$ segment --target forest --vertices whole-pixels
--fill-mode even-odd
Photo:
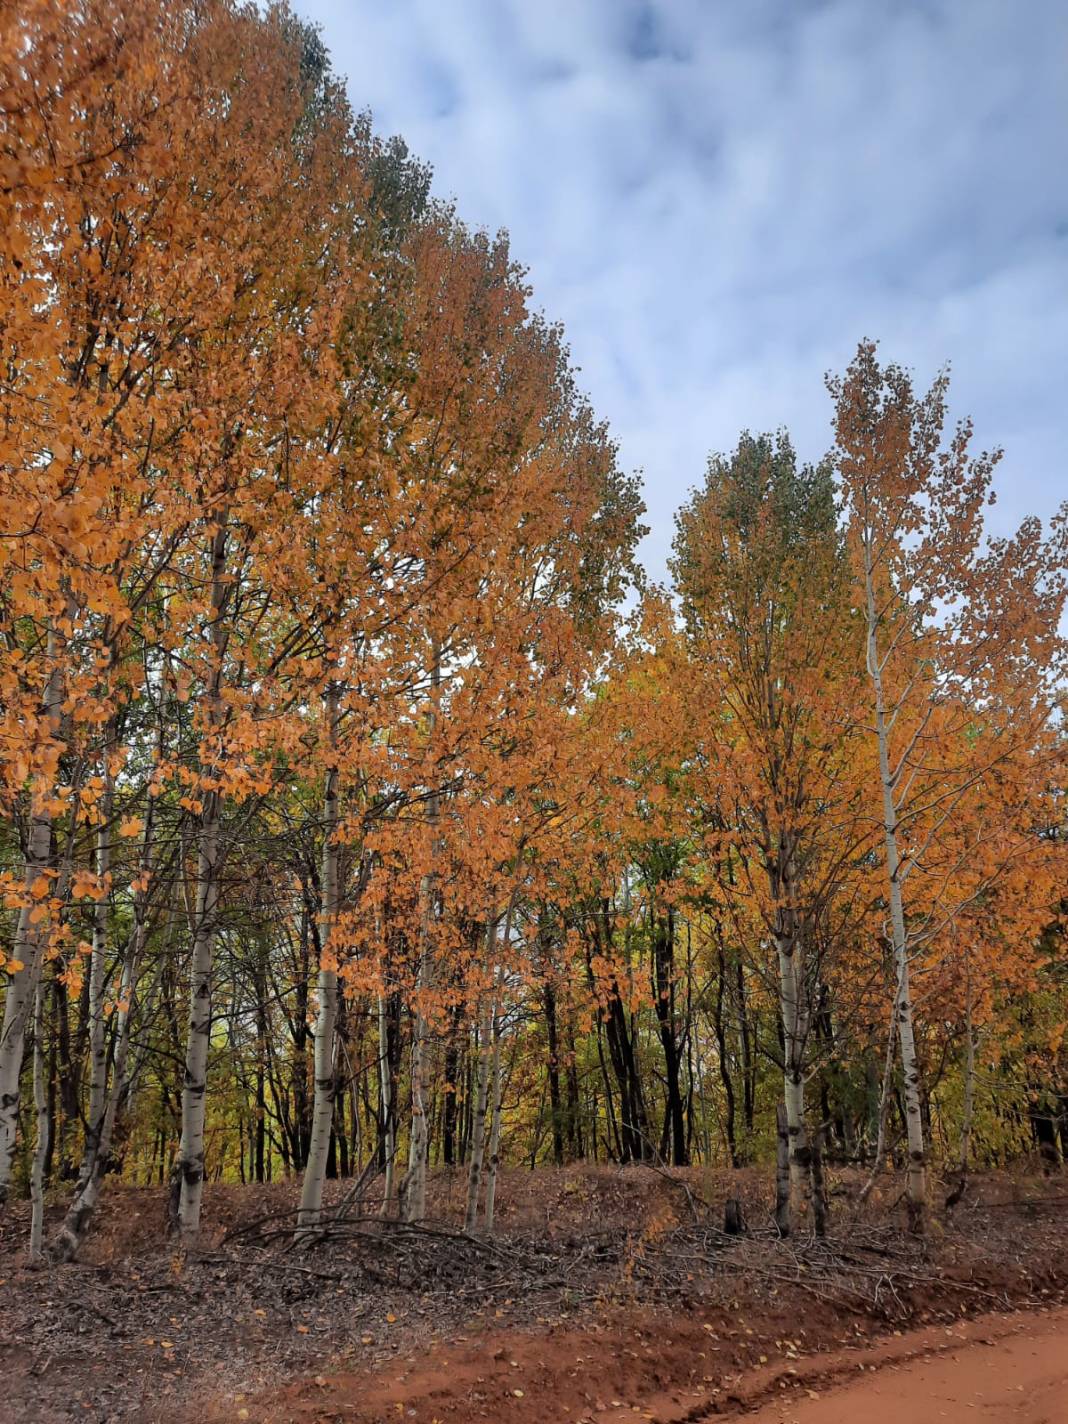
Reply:
[[[0,17],[0,993],[0,1198],[19,1215],[18,1251],[55,1267],[82,1252],[112,1190],[162,1188],[158,1241],[192,1251],[212,1232],[212,1184],[295,1183],[283,1230],[306,1260],[341,1199],[399,1225],[429,1223],[434,1182],[455,1181],[456,1235],[487,1241],[518,1174],[587,1163],[718,1183],[717,1212],[747,1172],[766,1184],[767,1215],[781,1239],[834,1231],[837,1172],[860,1203],[878,1186],[896,1237],[924,1239],[980,1169],[1060,1172],[1068,1146],[1064,622],[1068,511],[1001,536],[989,527],[1000,452],[976,450],[969,423],[950,419],[948,367],[927,387],[865,335],[841,373],[812,373],[811,401],[826,410],[826,457],[805,463],[786,430],[746,431],[709,461],[677,515],[669,585],[651,583],[641,568],[642,490],[582,392],[562,330],[542,313],[504,234],[486,235],[432,194],[429,169],[350,104],[317,32],[283,7],[260,10],[223,0],[16,0]]]

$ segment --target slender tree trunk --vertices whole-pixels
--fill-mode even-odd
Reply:
[[[110,1090],[107,1086],[106,1054],[103,1066],[103,1104],[94,1120],[92,1100],[86,1148],[76,1186],[61,1227],[49,1247],[49,1258],[55,1262],[72,1260],[85,1238],[96,1206],[120,1111],[131,1090],[126,1074],[135,993],[148,931],[147,887],[154,860],[154,803],[150,800],[147,808],[139,870],[139,881],[134,900],[134,926],[123,956],[117,1009],[115,1014],[114,1045]],[[94,1084],[97,1078],[96,1051],[94,1046]]]
[[[299,965],[296,984],[292,1034],[293,1048],[290,1073],[293,1108],[288,1121],[286,1135],[289,1140],[289,1153],[294,1170],[302,1170],[306,1162],[311,1128],[311,1107],[308,1096],[308,1060],[307,1051],[312,955],[311,951],[312,927],[309,913],[306,905],[301,914],[299,945]]]
[[[795,1068],[790,1068],[784,1075],[784,1093],[783,1102],[786,1115],[789,1149],[790,1204],[792,1229],[797,1230],[803,1213],[809,1177],[809,1154],[805,1124],[804,1079]]]
[[[582,1125],[581,1097],[579,1087],[573,1017],[568,1013],[566,1020],[568,1051],[567,1069],[565,1077],[567,1089],[567,1134],[569,1151],[573,1160],[581,1160],[584,1155],[584,1137]]]
[[[492,1080],[492,1103],[484,1218],[484,1228],[487,1235],[492,1234],[494,1225],[495,1199],[499,1166],[502,1084],[501,1057],[501,981],[499,977],[493,1017],[493,1043],[491,1072]]]
[[[44,983],[39,977],[35,992],[33,1066],[33,1091],[36,1120],[36,1138],[30,1178],[31,1220],[29,1247],[29,1259],[35,1262],[42,1259],[44,1216],[45,1165],[49,1154],[51,1134],[51,1121],[48,1096],[46,1089],[43,1040],[44,1018]]]
[[[462,1052],[463,1062],[463,1092],[460,1117],[459,1163],[464,1166],[468,1163],[473,1126],[474,1106],[474,1075],[471,1057],[470,1037],[465,1033]]]
[[[382,1120],[382,1140],[384,1181],[382,1211],[388,1215],[392,1206],[394,1190],[395,1157],[396,1153],[392,1079],[387,1000],[383,993],[378,998],[379,1060],[379,1083]]]
[[[633,1040],[618,984],[613,980],[605,1021],[605,1033],[620,1092],[620,1133],[623,1162],[642,1162],[648,1159],[651,1150],[643,1090],[636,1060]]]
[[[48,1254],[53,1263],[71,1260],[84,1240],[97,1204],[120,1112],[128,1101],[133,1088],[126,1072],[130,1044],[133,996],[136,990],[136,978],[144,936],[137,925],[133,938],[133,950],[126,956],[120,988],[120,1003],[116,1014],[115,1047],[111,1079],[92,1163],[84,1164],[75,1192],[56,1237],[50,1243]]]
[[[669,908],[666,915],[658,920],[655,931],[654,964],[657,1021],[664,1058],[666,1091],[665,1122],[671,1145],[671,1160],[674,1166],[686,1166],[688,1161],[683,1102],[680,1081],[680,1058],[676,1017],[674,959],[675,922],[673,909]]]
[[[79,1182],[91,1176],[98,1153],[107,1101],[108,1073],[107,1025],[104,998],[110,898],[110,872],[113,829],[114,777],[111,762],[115,746],[116,727],[113,719],[108,725],[104,740],[103,759],[103,789],[99,804],[102,819],[97,835],[95,872],[102,892],[94,904],[89,981],[89,1097],[83,1158],[79,1174]]]
[[[867,1200],[884,1167],[887,1148],[887,1129],[892,1091],[894,1065],[896,1060],[896,1041],[898,1014],[897,990],[891,1013],[877,1112],[877,1133],[875,1154],[871,1172],[858,1196],[858,1201],[862,1203]]]
[[[559,1066],[558,1036],[555,989],[547,977],[543,986],[543,1002],[546,1021],[548,1052],[548,1074],[554,1163],[559,1167],[564,1165],[564,1143]]]
[[[181,1133],[178,1164],[180,1190],[177,1221],[183,1241],[192,1242],[198,1234],[205,1167],[205,1129],[207,1076],[212,1010],[212,984],[216,912],[218,904],[218,865],[220,836],[218,796],[211,791],[205,800],[197,869],[197,889],[184,1081],[181,1099]]]
[[[963,1193],[968,1172],[974,1117],[976,1066],[976,1045],[973,1021],[973,1001],[970,969],[966,974],[966,1011],[965,1020],[966,1048],[963,1109],[958,1160],[959,1176],[959,1192]]]
[[[743,965],[739,954],[736,964],[736,979],[738,1006],[740,1045],[740,1062],[743,1091],[743,1124],[747,1142],[751,1139],[755,1125],[755,1091],[756,1063],[753,1051],[747,1010],[748,1006]],[[748,1158],[748,1146],[742,1154],[743,1160]]]
[[[783,1031],[784,1068],[784,1102],[789,1143],[790,1210],[791,1229],[797,1231],[810,1181],[810,1164],[805,1122],[805,1052],[809,1017],[802,947],[793,906],[793,846],[788,842],[780,851],[779,862],[773,869],[772,891],[779,903],[775,913],[774,939],[780,972],[780,1009]]]
[[[724,950],[721,943],[718,950],[718,964],[719,974],[713,1012],[713,1029],[715,1034],[721,1081],[724,1089],[726,1106],[723,1127],[732,1169],[741,1166],[736,1137],[736,1106],[734,1086],[729,1066],[727,1041],[723,1010],[726,971]]]
[[[430,928],[432,881],[429,876],[424,879],[423,893],[426,899],[416,986],[417,1003],[413,1026],[411,1056],[411,1123],[409,1145],[409,1161],[403,1191],[406,1220],[414,1223],[422,1221],[426,1214],[427,1178],[429,1137],[427,1115],[427,1065],[429,1038],[429,1027],[425,1001],[431,982]]]
[[[219,891],[222,801],[218,789],[204,789],[198,852],[188,1023],[186,1039],[185,1069],[181,1103],[181,1133],[178,1162],[179,1192],[177,1223],[183,1242],[193,1244],[199,1232],[205,1168],[205,1135],[207,1072],[211,1029],[213,964]],[[206,697],[208,729],[215,729],[222,714],[223,663],[227,644],[224,613],[231,587],[226,578],[227,514],[222,515],[212,543],[210,608],[213,663]]]
[[[317,983],[319,1002],[314,1039],[314,1099],[311,1137],[303,1181],[296,1233],[298,1241],[320,1221],[324,1183],[332,1134],[337,1086],[335,1066],[335,1034],[338,1011],[338,982],[331,939],[335,928],[339,904],[339,864],[340,850],[337,840],[339,813],[339,774],[337,759],[338,690],[332,685],[325,698],[330,754],[325,783],[323,823],[324,835],[321,876],[320,959]]]
[[[878,624],[870,537],[866,537],[863,544],[865,577],[867,626],[867,665],[873,688],[882,807],[886,870],[889,896],[892,940],[897,980],[897,1032],[901,1054],[908,1152],[906,1195],[910,1231],[922,1235],[926,1228],[927,1199],[926,1160],[922,1111],[921,1075],[916,1047],[909,970],[909,951],[901,883],[894,782],[890,767],[889,738],[877,633]]]
[[[606,1125],[605,1130],[605,1147],[606,1157],[610,1160],[615,1160],[623,1164],[630,1160],[624,1147],[624,1140],[619,1130],[615,1110],[610,1076],[604,1054],[604,1037],[603,1016],[599,1012],[596,1025],[596,1037],[599,1063],[605,1096]],[[593,1132],[593,1160],[597,1161],[596,1130],[598,1112],[595,1093],[591,1113],[591,1121]]]
[[[825,1129],[822,1123],[814,1134],[810,1155],[814,1231],[817,1237],[826,1237],[829,1214],[823,1163],[824,1159]]]
[[[486,1234],[493,1234],[496,1188],[498,1182],[501,1123],[502,1074],[501,1064],[502,1008],[506,966],[502,962],[498,974],[492,1021],[493,1042],[492,1065],[492,1108],[484,1223]],[[513,891],[505,915],[503,948],[506,956],[511,944],[512,920],[517,893]]]
[[[431,866],[424,877],[420,890],[422,905],[422,923],[420,927],[415,1019],[413,1031],[411,1066],[412,1117],[409,1147],[409,1162],[404,1196],[406,1219],[410,1222],[422,1221],[426,1214],[428,1152],[427,1085],[426,1081],[429,1038],[428,999],[433,980],[433,957],[431,936],[436,888],[434,865],[438,847],[435,833],[431,848]],[[440,649],[435,641],[432,656],[431,679],[431,708],[428,721],[430,735],[433,739],[438,722],[441,663]],[[432,831],[436,832],[439,810],[437,791],[432,789],[427,799],[427,815]]]
[[[256,1007],[256,1117],[253,1136],[252,1173],[256,1182],[262,1184],[265,1180],[266,1136],[266,1080],[267,1026],[265,1009],[266,983],[261,979],[258,988],[258,1001]]]
[[[459,1040],[463,1022],[463,1003],[456,1003],[451,1015],[446,1046],[444,1069],[445,1081],[443,1093],[442,1120],[442,1158],[445,1166],[450,1169],[456,1165],[456,1145],[459,1099],[456,1085],[459,1074]]]
[[[699,1035],[696,1041],[696,1060],[698,1080],[698,1089],[701,1117],[701,1131],[703,1160],[705,1167],[711,1167],[712,1161],[710,1115],[708,1103],[706,1072],[704,1066],[703,1045]],[[732,1167],[736,1167],[739,1163],[732,1157],[731,1162]],[[700,1025],[699,1013],[694,1023]]]
[[[51,1007],[51,1030],[47,1071],[48,1108],[50,1128],[49,1150],[44,1163],[44,1181],[51,1180],[55,1155],[55,1125],[58,1099],[56,1079],[57,1073],[57,1030],[58,1016],[56,1011],[55,982],[53,979],[50,999]],[[44,977],[42,973],[38,983],[44,983]]]
[[[480,1028],[477,1076],[471,1135],[465,1220],[465,1232],[474,1232],[477,1223],[484,1151],[486,1122],[489,1097],[493,1026],[496,1013],[496,982],[495,977],[493,993],[487,996]],[[493,955],[496,937],[497,918],[491,914],[487,918],[486,937],[486,965],[488,974],[493,974]]]
[[[108,1055],[104,995],[110,891],[108,880],[110,872],[114,786],[110,759],[115,739],[115,727],[113,721],[108,727],[104,748],[104,788],[99,805],[102,820],[97,836],[95,872],[103,892],[94,905],[88,999],[90,1086],[83,1154],[71,1206],[68,1210],[60,1236],[50,1249],[52,1259],[71,1259],[83,1237],[92,1208],[83,1214],[82,1208],[91,1185],[97,1178],[102,1149],[104,1122],[108,1106]]]
[[[776,1189],[775,1220],[780,1236],[789,1236],[791,1227],[791,1211],[790,1142],[786,1106],[781,1100],[776,1106],[776,1130],[777,1136],[776,1159]]]
[[[0,1030],[0,1206],[6,1201],[13,1167],[18,1121],[20,1082],[27,1026],[33,1010],[48,937],[47,919],[43,924],[35,923],[34,887],[45,877],[50,894],[52,886],[47,877],[52,855],[52,813],[37,804],[30,811],[24,881],[26,903],[19,912],[10,956],[22,966],[9,976],[5,998],[3,1024]],[[51,665],[42,700],[42,722],[53,737],[59,730],[62,687],[55,633],[49,630],[46,654]]]

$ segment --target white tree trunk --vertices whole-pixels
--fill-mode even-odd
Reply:
[[[496,1188],[499,1168],[502,1082],[501,1061],[502,1022],[501,1009],[504,993],[505,965],[511,944],[513,916],[518,891],[513,891],[506,910],[503,935],[503,957],[498,969],[491,1020],[493,1040],[491,1069],[492,1097],[491,1122],[484,1222],[487,1235],[493,1232]]]
[[[406,1221],[414,1223],[422,1221],[426,1215],[428,1152],[429,1137],[427,1117],[426,1082],[429,1035],[427,1001],[433,982],[433,958],[431,928],[434,916],[436,881],[433,863],[438,849],[435,837],[431,850],[431,868],[423,878],[420,889],[422,911],[411,1063],[412,1118],[409,1145],[409,1160],[404,1192]],[[440,649],[435,641],[432,654],[431,677],[431,707],[428,719],[429,736],[433,739],[438,721],[438,703],[440,683]],[[432,789],[427,798],[427,818],[432,828],[436,828],[439,813],[438,794]]]
[[[789,1220],[791,1232],[798,1230],[808,1193],[809,1169],[805,1117],[805,1052],[808,1028],[808,1014],[802,945],[793,904],[794,884],[792,845],[780,848],[781,864],[774,870],[772,888],[781,903],[776,907],[774,940],[779,965],[780,1007],[784,1040],[784,1100],[789,1147]]]
[[[205,802],[198,858],[194,940],[192,954],[190,994],[178,1168],[180,1176],[178,1223],[183,1242],[192,1243],[198,1235],[205,1168],[205,1128],[207,1076],[211,1026],[213,958],[218,900],[218,864],[220,833],[218,796],[212,791]]]
[[[97,1204],[120,1107],[129,1087],[126,1077],[132,1019],[130,1005],[136,986],[136,965],[134,954],[139,957],[144,938],[135,930],[133,952],[126,957],[120,989],[120,1006],[116,1015],[116,1044],[110,1086],[97,1140],[97,1150],[91,1161],[83,1164],[72,1199],[60,1228],[48,1249],[49,1259],[54,1262],[68,1261],[74,1257],[84,1239]]]
[[[479,1031],[479,1052],[476,1096],[473,1113],[465,1220],[465,1230],[470,1233],[476,1229],[483,1164],[486,1122],[488,1107],[490,1067],[490,1040],[492,1032],[492,1011],[487,1007]]]
[[[148,928],[148,882],[154,859],[154,803],[149,800],[139,870],[139,883],[134,902],[134,927],[123,956],[117,1009],[115,1015],[115,1045],[110,1088],[104,1095],[104,1106],[92,1135],[91,1150],[88,1127],[86,1149],[73,1195],[60,1229],[49,1245],[49,1258],[54,1262],[68,1261],[74,1257],[86,1235],[97,1204],[120,1107],[129,1088],[126,1077],[134,999]]]
[[[489,912],[487,916],[485,947],[487,980],[495,985],[493,991],[487,995],[479,1028],[479,1052],[475,1102],[473,1110],[465,1219],[465,1231],[471,1233],[476,1229],[484,1158],[486,1122],[489,1097],[491,1042],[496,1009],[495,1002],[496,991],[493,964],[497,922],[496,916]]]
[[[420,940],[420,953],[416,989],[417,1005],[414,1025],[411,1058],[411,1092],[412,1096],[408,1170],[404,1186],[405,1220],[414,1223],[424,1220],[426,1213],[428,1151],[428,1128],[426,1110],[426,1079],[429,1026],[423,1003],[431,984],[430,928],[429,923],[433,890],[432,877],[426,876],[421,890],[425,905]]]
[[[19,912],[12,947],[12,957],[23,966],[10,976],[5,998],[3,1023],[0,1029],[0,1205],[6,1200],[13,1167],[18,1119],[20,1080],[25,1047],[26,1032],[33,1007],[48,938],[47,926],[33,923],[32,886],[51,865],[52,813],[36,806],[30,814],[24,884],[27,903]],[[46,655],[51,665],[42,703],[42,719],[49,735],[55,735],[59,728],[62,681],[57,661],[56,635],[49,631]]]
[[[875,1154],[871,1172],[858,1196],[858,1201],[862,1203],[866,1201],[883,1169],[886,1155],[886,1136],[894,1065],[896,1058],[896,1048],[898,1005],[897,990],[895,995],[891,1012],[886,1051],[877,1112],[877,1134]]]
[[[36,1139],[30,1179],[31,1217],[29,1256],[31,1261],[41,1261],[44,1223],[44,1172],[51,1139],[51,1124],[45,1080],[43,1038],[44,1016],[44,985],[39,979],[35,992],[33,1070],[33,1091],[36,1121]]]
[[[339,813],[339,774],[336,762],[338,692],[332,688],[326,700],[332,761],[327,771],[324,795],[324,840],[322,858],[320,928],[321,959],[318,976],[319,1002],[314,1041],[314,1098],[312,1127],[297,1224],[297,1238],[319,1222],[334,1113],[337,1078],[335,1060],[335,1039],[338,1005],[338,978],[332,964],[331,940],[336,926],[339,903],[339,866],[340,850],[337,840]]]
[[[776,1155],[776,1195],[775,1220],[780,1236],[790,1235],[791,1225],[790,1199],[791,1193],[790,1166],[790,1147],[786,1108],[783,1102],[776,1104],[776,1130],[777,1134]]]
[[[99,1152],[100,1138],[107,1106],[108,1060],[104,995],[110,894],[107,890],[94,904],[90,965],[89,1004],[89,1035],[90,1087],[83,1156],[79,1174],[79,1183],[92,1177]],[[97,836],[95,872],[102,888],[107,887],[110,870],[113,827],[111,823],[114,800],[114,778],[109,762],[114,743],[114,725],[110,724],[105,740],[104,757],[104,788],[100,801],[100,811],[103,817]]]
[[[502,1083],[501,1058],[500,982],[499,976],[493,1021],[493,1043],[491,1072],[492,1084],[492,1105],[484,1221],[486,1235],[492,1234],[494,1225],[495,1197],[499,1165]]]
[[[217,789],[204,790],[198,856],[189,1009],[178,1165],[179,1184],[178,1225],[183,1243],[192,1244],[199,1233],[205,1166],[205,1133],[207,1070],[211,1032],[213,964],[219,891],[222,801]],[[227,640],[222,618],[230,587],[226,580],[226,517],[225,513],[213,539],[211,582],[211,637],[214,661],[207,694],[208,728],[216,727],[222,711],[223,662]]]
[[[873,687],[882,808],[885,856],[893,950],[897,980],[897,1033],[901,1055],[908,1149],[906,1193],[910,1230],[919,1235],[925,1230],[927,1206],[926,1161],[921,1102],[921,1077],[916,1049],[909,969],[909,948],[902,895],[894,783],[890,767],[889,740],[878,640],[874,577],[870,539],[864,540],[867,629],[867,666]]]

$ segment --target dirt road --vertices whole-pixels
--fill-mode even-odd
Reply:
[[[1068,1424],[1068,1311],[983,1320],[968,1328],[954,1331],[960,1343],[947,1342],[938,1353],[908,1360],[892,1352],[880,1361],[880,1350],[867,1352],[854,1364],[857,1377],[847,1382],[840,1378],[826,1389],[800,1390],[766,1405],[745,1417],[754,1424],[944,1424]]]
[[[359,1424],[384,1424],[398,1418],[441,1424],[640,1424],[708,1424],[721,1418],[744,1418],[748,1424],[1047,1424],[1068,1424],[1068,1308],[983,1317],[896,1334],[833,1350],[752,1355],[748,1367],[737,1353],[724,1357],[708,1327],[650,1335],[617,1329],[597,1337],[581,1332],[483,1339],[373,1377],[336,1376],[293,1385],[265,1401],[250,1400],[242,1418],[266,1424],[327,1424],[340,1419]]]

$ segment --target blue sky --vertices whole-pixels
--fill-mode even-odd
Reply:
[[[708,451],[731,449],[740,430],[788,427],[802,456],[816,459],[831,441],[823,372],[842,368],[863,335],[926,382],[944,360],[952,361],[954,414],[972,414],[979,446],[1004,445],[993,527],[1005,533],[1028,512],[1048,516],[1068,493],[1068,8],[1064,0],[415,0],[294,0],[299,13],[317,21],[356,109],[370,107],[381,133],[399,133],[435,170],[435,189],[471,224],[510,230],[514,255],[529,268],[537,304],[565,325],[582,384],[619,442],[622,465],[643,470],[651,533],[641,552],[652,577],[663,578],[675,509],[702,476]]]

